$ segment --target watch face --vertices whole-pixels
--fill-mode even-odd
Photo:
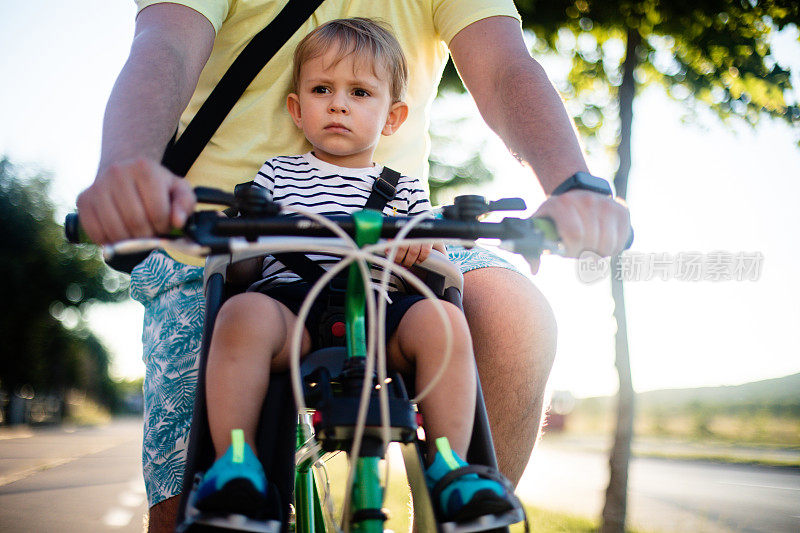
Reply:
[[[587,173],[578,173],[575,175],[577,183],[582,187],[589,190],[611,194],[610,188],[607,181],[591,175]]]

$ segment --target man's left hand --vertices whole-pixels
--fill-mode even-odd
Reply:
[[[569,257],[577,257],[585,251],[591,251],[602,256],[612,256],[621,252],[628,242],[631,233],[630,212],[622,200],[608,197],[594,192],[583,190],[572,190],[557,196],[550,196],[533,215],[537,217],[547,217],[553,220]]]

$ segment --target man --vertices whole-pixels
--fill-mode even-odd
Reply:
[[[326,20],[354,16],[378,18],[390,22],[410,61],[409,116],[403,135],[392,136],[379,145],[374,158],[408,175],[425,176],[427,116],[448,50],[487,123],[498,133],[512,151],[530,164],[548,195],[587,166],[563,104],[538,63],[531,58],[523,42],[517,14],[510,0],[362,1],[327,0],[276,55],[247,90],[184,180],[158,164],[179,120],[183,129],[245,43],[277,14],[286,0],[171,0],[138,0],[140,10],[130,55],[110,96],[105,117],[101,159],[96,181],[77,199],[83,225],[89,236],[98,244],[151,235],[182,225],[195,206],[191,186],[208,185],[226,188],[248,179],[267,157],[308,151],[283,107],[288,87],[290,56],[298,39]],[[514,484],[520,479],[538,433],[545,384],[554,358],[556,333],[552,312],[540,292],[522,275],[490,260],[488,269],[462,264],[465,275],[464,307],[470,328],[501,470]],[[173,473],[181,472],[195,378],[194,364],[199,344],[197,317],[202,317],[199,270],[155,253],[132,276],[132,295],[145,304],[146,420],[144,461],[152,532],[172,529],[181,482]],[[607,256],[621,251],[630,230],[628,210],[608,196],[579,183],[565,193],[549,197],[536,214],[552,217],[571,256],[588,249]]]

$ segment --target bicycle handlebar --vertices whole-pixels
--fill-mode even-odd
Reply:
[[[195,192],[199,202],[227,205],[243,212],[244,216],[232,218],[220,217],[218,211],[199,211],[190,216],[184,228],[154,239],[132,240],[129,244],[139,241],[152,249],[160,246],[156,241],[185,238],[204,249],[203,255],[231,252],[231,244],[236,237],[254,241],[259,237],[278,236],[332,237],[331,231],[316,222],[301,216],[279,215],[280,207],[264,197],[260,191],[231,194],[205,187],[196,187]],[[545,218],[533,218],[523,219],[507,217],[498,222],[483,222],[478,220],[479,216],[490,211],[526,209],[524,201],[516,198],[488,202],[481,196],[468,195],[457,197],[453,205],[442,207],[443,218],[422,221],[408,234],[409,238],[458,239],[473,241],[484,238],[501,240],[504,248],[528,258],[538,258],[544,251],[563,255],[563,248],[552,220]],[[91,242],[81,228],[78,213],[71,213],[65,219],[65,235],[70,243],[86,243]],[[410,221],[412,217],[384,217],[381,238],[393,238]],[[352,236],[355,230],[351,216],[328,216],[330,220]],[[625,249],[631,247],[632,235]]]

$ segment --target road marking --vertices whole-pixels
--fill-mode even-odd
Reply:
[[[45,470],[66,464],[76,459],[77,458],[61,458],[46,463],[3,476],[0,476],[0,487],[26,478]]]
[[[133,513],[127,510],[119,508],[111,508],[102,519],[104,524],[110,527],[115,527],[117,528],[127,526],[133,517]]]
[[[126,507],[136,507],[143,503],[145,498],[142,494],[128,491],[120,493],[119,500],[122,505]]]
[[[0,476],[0,487],[16,482],[29,477],[43,471],[67,464],[85,456],[101,452],[121,444],[121,442],[114,442],[103,446],[98,446],[85,451],[79,455],[73,457],[57,458],[26,469],[21,470],[4,476]]]
[[[720,484],[739,486],[757,488],[762,488],[780,490],[800,491],[800,488],[796,487],[777,486],[773,485],[754,484],[731,482],[717,482]]]

